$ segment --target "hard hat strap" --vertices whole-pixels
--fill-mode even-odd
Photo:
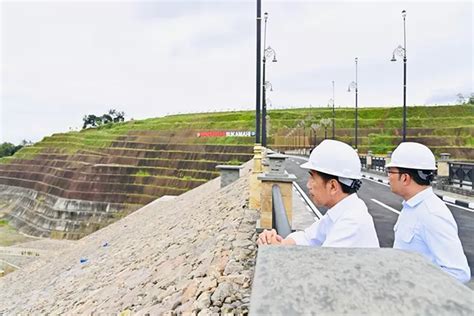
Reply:
[[[420,178],[425,181],[432,181],[434,177],[434,175],[433,171],[429,170],[430,171],[424,170],[417,170],[417,173]]]

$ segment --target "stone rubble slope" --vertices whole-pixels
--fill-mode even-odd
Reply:
[[[258,215],[256,211],[248,209],[248,173],[226,188],[219,188],[218,178],[171,200],[155,201],[123,219],[76,242],[74,248],[64,250],[57,255],[40,259],[0,279],[0,314],[32,314],[45,313],[58,314],[125,313],[158,315],[171,311],[177,313],[205,315],[229,312],[245,313],[249,308],[251,282],[255,263],[255,226]]]

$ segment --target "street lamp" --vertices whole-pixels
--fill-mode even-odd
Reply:
[[[328,102],[328,106],[332,106],[332,139],[335,139],[335,94],[334,89],[335,85],[335,81],[332,81],[333,95],[333,96]]]
[[[257,15],[256,20],[257,24],[256,31],[257,31],[256,38],[256,94],[256,120],[255,129],[256,143],[260,143],[261,138],[260,137],[260,120],[261,98],[261,39],[261,0],[257,0]]]
[[[262,147],[266,147],[267,143],[266,128],[266,93],[267,85],[268,81],[265,80],[266,72],[266,62],[267,58],[272,60],[272,62],[277,62],[275,50],[269,46],[270,47],[266,47],[266,32],[267,26],[268,14],[266,11],[264,14],[264,23],[265,21],[264,30],[264,43],[263,66],[263,87],[262,98],[263,102],[262,111]],[[272,87],[270,91],[273,91]],[[271,83],[270,86],[271,87]]]
[[[357,67],[358,63],[358,59],[356,56],[355,61],[355,65],[356,73],[355,71],[356,76],[356,80],[351,82],[348,87],[348,92],[351,92],[351,88],[356,90],[355,91],[355,147],[357,150],[358,146],[358,72]]]
[[[333,79],[332,84],[333,91],[332,106],[333,109],[332,113],[333,117],[332,118],[332,138],[334,141],[335,137],[335,82]]]
[[[400,44],[397,48],[395,48],[393,52],[391,61],[396,62],[395,54],[396,55],[400,57],[403,57],[404,70],[403,89],[403,117],[402,138],[402,142],[406,142],[406,68],[407,64],[406,49],[406,10],[403,10],[402,12],[404,31],[404,44],[403,48]]]

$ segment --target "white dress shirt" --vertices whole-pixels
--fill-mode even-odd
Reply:
[[[295,241],[297,245],[319,246],[326,247],[379,247],[379,243],[372,218],[364,202],[358,197],[355,192],[345,198],[328,210],[318,223],[317,221],[303,231],[295,232],[287,236]]]
[[[417,194],[407,201],[403,201],[403,208],[394,227],[395,235],[394,248],[416,252],[420,253],[426,257],[433,263],[455,278],[464,283],[470,281],[470,269],[459,238],[457,225],[450,211],[443,201],[435,195],[430,187]]]

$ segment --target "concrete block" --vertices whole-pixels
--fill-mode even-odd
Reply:
[[[260,209],[261,205],[260,203],[261,199],[261,181],[257,178],[259,174],[257,173],[253,173],[250,177],[250,181],[249,190],[250,188],[249,197],[249,207],[253,209]]]
[[[374,315],[474,315],[473,298],[473,291],[456,280],[431,263],[419,254],[389,248],[375,249],[322,248],[298,246],[260,246],[258,252],[257,261],[251,296],[250,315],[359,315],[363,314]]]
[[[439,160],[437,164],[438,167],[437,174],[438,177],[449,177],[449,166],[448,161],[443,161]]]
[[[218,165],[217,164],[216,169],[220,170],[221,182],[221,188],[226,186],[237,180],[240,176],[240,171],[243,167],[244,166],[228,165]]]

